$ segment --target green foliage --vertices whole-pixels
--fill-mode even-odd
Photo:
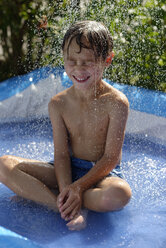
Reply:
[[[23,0],[12,1],[8,0],[0,0],[0,36],[4,55],[0,57],[0,81],[15,75],[26,73],[31,70],[42,66],[49,65],[55,66],[59,65],[63,65],[63,61],[61,51],[61,43],[65,32],[70,25],[78,20],[93,20],[102,21],[109,29],[113,37],[115,55],[112,66],[105,72],[105,76],[111,80],[127,84],[145,87],[145,88],[162,90],[166,92],[166,84],[165,80],[166,74],[165,66],[166,58],[165,35],[166,17],[165,13],[166,9],[165,1],[161,0],[138,0],[134,1],[124,0],[58,0],[54,1],[48,0],[31,0],[27,1]],[[44,26],[45,15],[47,18],[47,22]]]
[[[166,6],[163,1],[155,1],[151,0],[143,1],[100,1],[100,5],[97,0],[91,0],[86,12],[86,16],[101,21],[107,25],[111,32],[114,40],[114,46],[115,56],[113,66],[106,72],[106,76],[117,82],[139,86],[142,86],[146,88],[164,90],[166,89],[166,85],[165,81],[166,73],[165,69],[166,53],[164,47],[165,42],[164,29],[165,22],[166,20],[164,14],[165,14]],[[98,5],[98,8],[94,7]]]

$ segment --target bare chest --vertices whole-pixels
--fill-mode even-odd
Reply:
[[[77,140],[78,143],[81,142],[89,140],[94,143],[103,143],[105,140],[107,132],[108,124],[109,120],[108,119],[108,115],[105,111],[100,108],[91,107],[90,109],[86,108],[75,108],[68,113],[67,112],[64,116],[64,120],[71,139]]]

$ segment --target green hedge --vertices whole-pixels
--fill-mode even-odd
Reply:
[[[71,24],[78,20],[93,20],[102,21],[109,29],[113,37],[115,55],[112,66],[105,72],[105,76],[110,79],[117,82],[139,86],[151,89],[161,90],[166,92],[166,68],[165,64],[166,58],[165,35],[166,18],[165,16],[166,8],[165,1],[149,0],[137,0],[135,1],[121,0],[112,1],[108,0],[84,0],[80,1],[66,0],[53,1],[49,0],[45,1],[38,0],[34,1],[16,0],[18,1],[0,0],[0,34],[2,42],[3,52],[3,57],[0,61],[0,81],[12,76],[25,73],[41,66],[50,65],[54,66],[63,65],[63,61],[60,47],[64,33]],[[47,19],[47,24],[42,23]]]

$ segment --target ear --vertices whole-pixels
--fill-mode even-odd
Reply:
[[[111,52],[110,53],[107,57],[106,60],[106,67],[109,67],[111,63],[113,58],[114,58],[115,55],[113,51]]]

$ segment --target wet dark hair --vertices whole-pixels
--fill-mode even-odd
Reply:
[[[113,41],[108,29],[101,23],[100,22],[92,21],[79,21],[81,22],[77,22],[70,27],[67,31],[64,37],[62,45],[62,50],[64,51],[66,44],[67,46],[67,52],[68,52],[71,42],[75,37],[77,44],[78,44],[80,48],[80,53],[82,48],[92,49],[94,52],[95,58],[97,59],[101,57],[104,61],[105,60],[113,48]],[[83,42],[83,38],[85,38],[86,42]]]

